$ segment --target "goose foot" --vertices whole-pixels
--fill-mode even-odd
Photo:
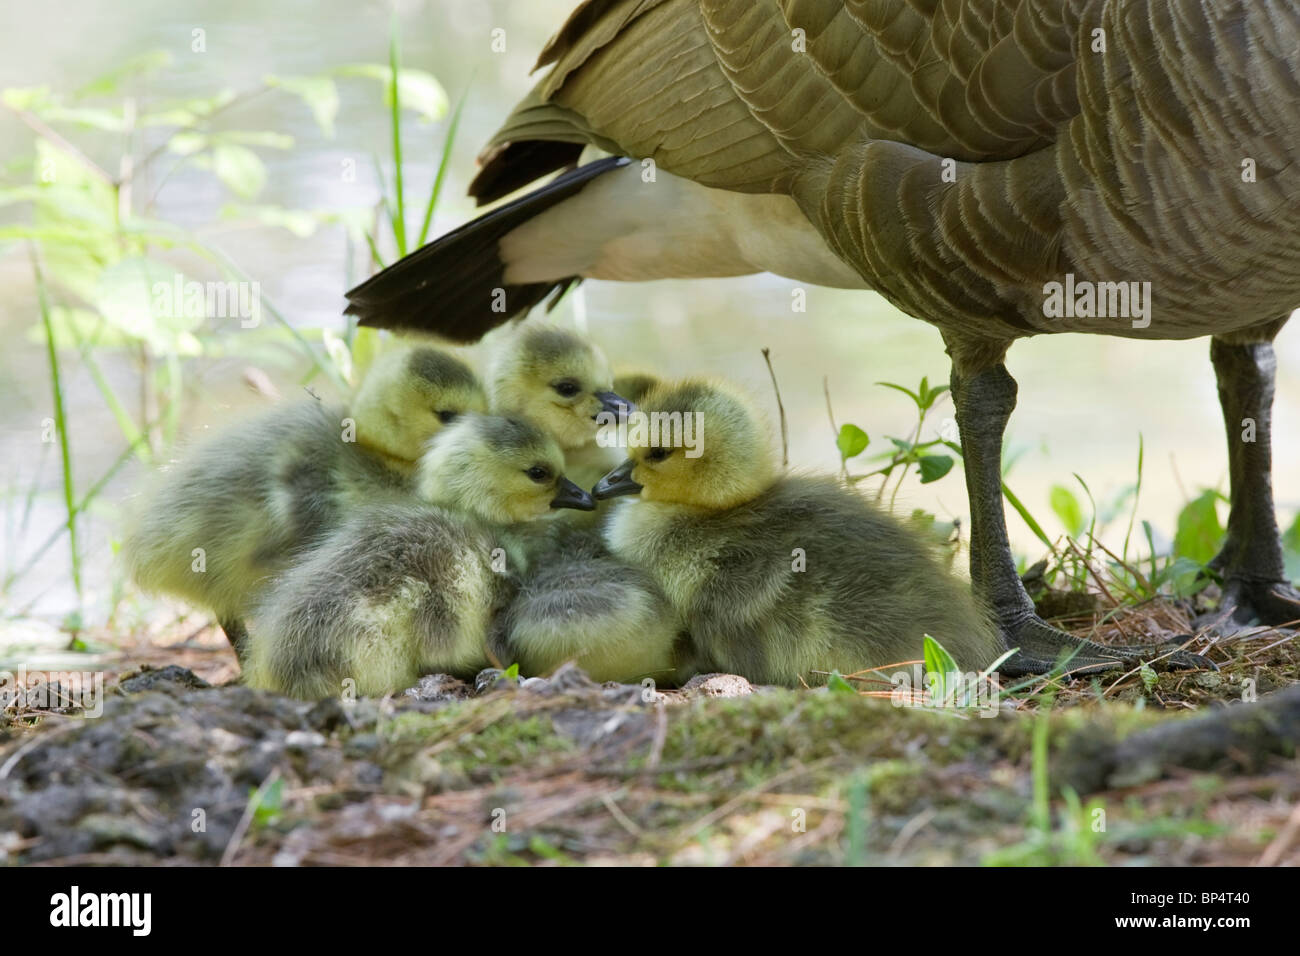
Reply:
[[[1224,583],[1222,598],[1218,609],[1201,616],[1194,622],[1198,628],[1206,628],[1221,636],[1231,636],[1252,628],[1269,627],[1291,630],[1300,629],[1300,592],[1287,582],[1266,582],[1231,579]]]
[[[1017,624],[1003,627],[1003,638],[1008,647],[1016,647],[1020,650],[999,667],[1000,674],[1011,676],[1035,675],[1053,671],[1065,657],[1064,671],[1072,677],[1087,676],[1113,670],[1132,668],[1145,661],[1157,669],[1199,669],[1218,670],[1213,663],[1201,655],[1178,649],[1177,644],[1107,646],[1072,636],[1066,632],[1052,627],[1040,618],[1031,615]]]

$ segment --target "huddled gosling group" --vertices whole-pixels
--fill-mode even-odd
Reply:
[[[876,507],[836,478],[781,473],[766,420],[738,388],[716,379],[663,382],[643,372],[614,377],[602,351],[574,332],[535,322],[513,329],[492,353],[484,385],[465,361],[428,345],[397,346],[376,360],[348,405],[330,406],[311,398],[289,402],[198,444],[142,495],[122,550],[137,584],[211,611],[235,647],[247,685],[303,698],[400,693],[431,672],[470,678],[485,667],[517,665],[522,676],[544,676],[572,661],[597,680],[677,685],[698,674],[724,670],[760,683],[798,686],[921,657],[924,636],[934,636],[969,670],[991,664],[1003,650],[996,630],[964,584],[950,575],[924,535]],[[634,414],[663,422],[698,421],[700,439],[688,448],[679,431],[652,429],[657,440],[612,448],[600,428]]]

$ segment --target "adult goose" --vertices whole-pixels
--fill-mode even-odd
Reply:
[[[1212,335],[1211,352],[1229,436],[1231,508],[1226,545],[1212,565],[1225,581],[1224,614],[1272,623],[1300,620],[1300,596],[1285,577],[1271,491],[1270,414],[1275,367],[1271,342],[1300,298],[1300,5],[1283,0],[590,0],[577,8],[540,56],[549,70],[490,142],[470,191],[482,202],[492,202],[559,169],[565,174],[420,250],[349,292],[349,310],[367,324],[422,329],[469,341],[582,277],[630,280],[775,272],[804,282],[875,289],[900,308],[939,327],[946,343],[972,513],[971,575],[977,595],[995,610],[1005,641],[1023,651],[1006,669],[1043,667],[1075,641],[1038,619],[1016,573],[1005,526],[999,471],[1002,436],[1017,395],[1003,357],[1017,338],[1067,330],[1162,340]],[[1118,649],[1091,645],[1075,662],[1112,659]],[[577,166],[588,144],[615,156]],[[1146,300],[1120,301],[1121,292],[1147,288]]]

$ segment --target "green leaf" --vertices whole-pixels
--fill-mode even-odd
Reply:
[[[1216,555],[1224,536],[1224,530],[1218,515],[1218,505],[1223,496],[1214,490],[1207,490],[1185,505],[1179,514],[1173,549],[1175,555],[1189,558],[1203,565],[1207,563]]]
[[[415,111],[426,121],[441,120],[449,109],[449,100],[444,89],[433,75],[424,71],[401,68],[398,72],[398,96],[402,107]],[[384,64],[348,64],[334,71],[336,75],[350,77],[361,77],[379,81],[385,90],[385,106],[392,108],[393,104],[390,88],[392,73],[391,67]]]
[[[1151,583],[1157,588],[1169,584],[1171,596],[1178,598],[1190,597],[1210,584],[1210,579],[1202,575],[1203,564],[1186,557],[1179,557],[1164,565]]]
[[[167,50],[156,49],[138,54],[129,58],[120,65],[84,85],[73,94],[76,99],[116,94],[126,81],[151,74],[171,64],[173,55]]]
[[[502,679],[513,681],[518,679],[519,675],[519,665],[517,662],[512,664],[502,673]]]
[[[939,480],[949,473],[954,464],[954,459],[946,455],[924,455],[919,460],[919,465],[921,476],[921,484],[927,484]]]
[[[886,382],[877,382],[874,384],[898,391],[910,397],[919,408],[923,407],[921,397],[916,393],[898,384]]]
[[[335,120],[339,111],[340,101],[337,86],[332,78],[327,75],[283,76],[268,75],[263,79],[268,85],[283,89],[299,97],[310,110],[317,124],[325,136],[332,138],[335,132]]]
[[[927,634],[924,637],[924,664],[931,691],[931,703],[946,703],[956,690],[960,679],[961,669],[948,651],[934,638]]]
[[[1158,676],[1155,670],[1148,663],[1144,662],[1140,665],[1139,674],[1145,689],[1149,692],[1155,687],[1158,681]]]
[[[209,144],[208,138],[205,134],[189,131],[181,131],[172,136],[168,142],[168,148],[171,152],[181,156],[187,156],[195,154],[206,148]]]
[[[1281,535],[1288,578],[1293,581],[1300,580],[1300,513],[1286,531]]]
[[[243,146],[235,145],[224,145],[213,148],[213,171],[224,184],[242,198],[250,199],[257,195],[265,185],[266,177],[266,169],[260,158],[251,150]]]
[[[1085,526],[1085,521],[1080,503],[1075,495],[1067,488],[1055,483],[1050,489],[1049,500],[1051,508],[1063,525],[1070,536],[1077,538],[1082,532]]]
[[[47,198],[50,191],[48,186],[28,185],[27,186],[5,187],[0,187],[0,207],[25,202],[32,202]]]
[[[160,352],[183,351],[191,353],[195,345],[191,331],[199,326],[205,317],[202,308],[189,308],[183,292],[181,302],[174,301],[177,280],[185,290],[186,278],[174,267],[158,260],[142,257],[128,257],[102,272],[94,303],[111,326],[136,339],[147,341]]]
[[[846,693],[855,695],[858,693],[851,684],[837,671],[832,671],[827,682],[827,687],[831,693]]]
[[[282,812],[283,796],[283,778],[276,778],[258,798],[258,791],[254,789],[249,800],[256,800],[253,810],[253,821],[256,826],[264,826],[272,822]]]
[[[840,429],[836,442],[842,461],[846,461],[862,453],[868,447],[870,440],[866,432],[857,426],[850,424],[844,424]]]
[[[313,234],[320,223],[319,217],[310,211],[289,209],[274,205],[238,204],[226,204],[220,212],[221,218],[226,220],[239,219],[251,219],[270,227],[283,228],[302,239]]]
[[[54,106],[44,111],[43,117],[52,123],[65,122],[112,132],[121,132],[127,129],[126,119],[123,111],[103,108],[73,107]]]
[[[95,350],[121,348],[136,344],[136,340],[124,334],[121,330],[108,327],[103,318],[96,312],[85,309],[51,306],[48,328],[43,324],[34,325],[28,331],[26,337],[28,341],[44,345],[49,335],[53,334],[55,349],[66,350],[78,347],[81,342],[93,341]]]
[[[141,126],[176,126],[185,127],[192,126],[207,118],[236,99],[237,95],[233,89],[226,88],[211,96],[173,101],[159,105],[151,112],[142,114],[139,121]]]
[[[294,145],[294,139],[290,135],[273,131],[243,130],[223,130],[209,135],[210,142],[214,145],[233,145],[254,146],[285,150],[291,149]]]
[[[928,377],[923,377],[920,384],[918,398],[920,407],[922,411],[928,411],[934,404],[937,399],[949,390],[949,386],[945,385],[930,388],[928,382]]]
[[[38,113],[53,105],[58,100],[52,95],[48,85],[38,87],[9,87],[0,92],[0,101],[12,109]]]

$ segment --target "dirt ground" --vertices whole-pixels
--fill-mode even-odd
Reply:
[[[1288,632],[1245,633],[1208,648],[1219,672],[1109,674],[1074,682],[1031,681],[987,712],[895,704],[885,683],[870,675],[836,691],[753,688],[739,676],[711,675],[676,691],[594,684],[573,668],[524,684],[485,673],[476,687],[435,675],[405,695],[379,700],[301,702],[239,687],[235,662],[220,633],[189,621],[157,635],[85,636],[107,678],[102,716],[88,720],[50,700],[12,704],[0,716],[0,857],[12,864],[161,862],[179,864],[949,864],[1300,864],[1300,687],[1300,650]],[[1179,630],[1178,608],[1151,606],[1124,610],[1099,634],[1134,641]]]

